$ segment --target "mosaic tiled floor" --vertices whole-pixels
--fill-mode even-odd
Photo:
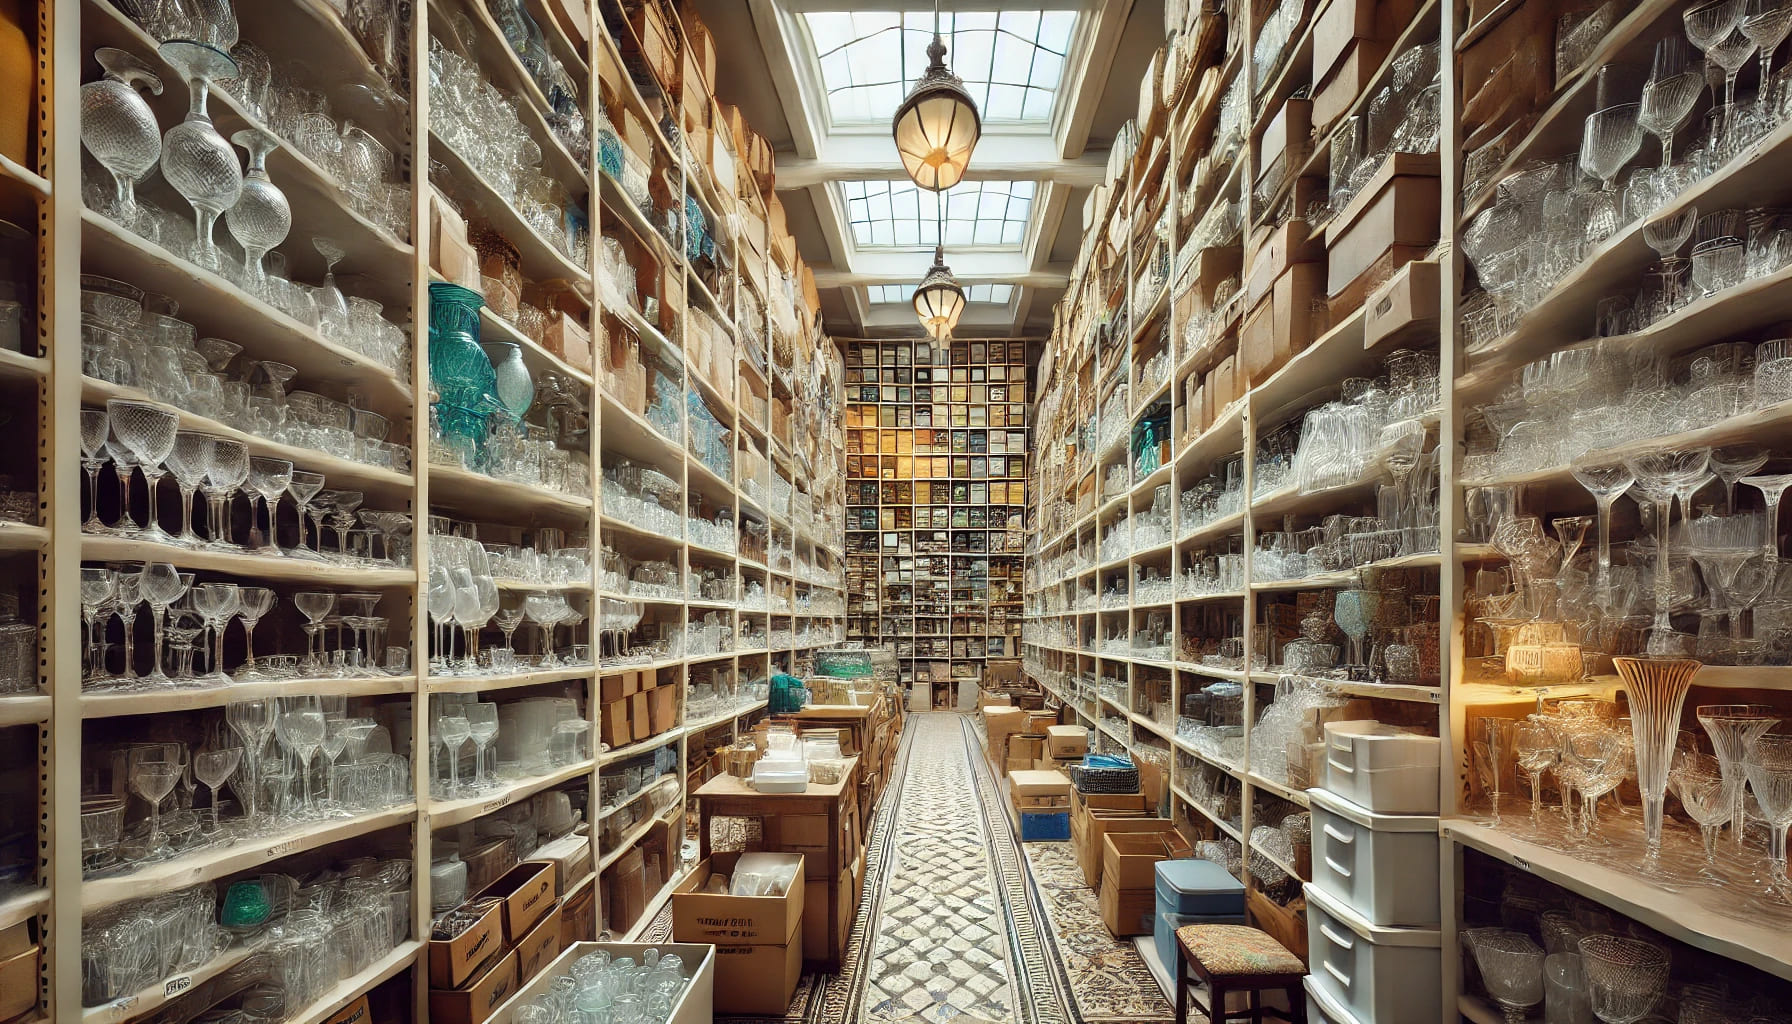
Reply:
[[[1173,1015],[1132,944],[1112,938],[1100,922],[1095,892],[1084,885],[1068,844],[1019,844],[1006,815],[1002,792],[982,753],[973,718],[952,713],[912,714],[893,780],[872,818],[865,891],[841,975],[804,977],[782,1024],[1162,1024]],[[663,941],[670,933],[669,907],[646,930],[647,941]]]

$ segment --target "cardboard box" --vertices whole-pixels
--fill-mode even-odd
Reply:
[[[1328,262],[1327,293],[1337,297],[1394,246],[1428,247],[1438,238],[1441,195],[1440,179],[1432,173],[1438,165],[1435,157],[1409,158],[1408,154],[1394,154],[1326,230]]]
[[[513,945],[554,907],[557,894],[556,870],[553,863],[544,861],[528,861],[517,865],[481,892],[480,896],[501,898],[503,932],[506,943]]]
[[[601,741],[613,748],[624,746],[632,742],[634,738],[629,717],[630,700],[626,697],[600,704],[599,727],[599,734]]]
[[[1103,885],[1112,884],[1121,889],[1153,888],[1155,884],[1155,864],[1162,860],[1192,856],[1192,849],[1188,843],[1173,826],[1168,829],[1140,832],[1107,832],[1103,837]]]
[[[1069,779],[1063,772],[1051,771],[1023,770],[1011,772],[1009,778],[1012,791],[1017,797],[1041,797],[1064,798],[1067,807],[1071,788]]]
[[[850,928],[854,900],[852,890],[857,869],[849,866],[836,878],[806,877],[801,933],[804,962],[821,965],[838,964],[844,954]]]
[[[1311,145],[1311,116],[1312,100],[1295,96],[1287,100],[1264,129],[1259,145],[1256,182],[1261,183],[1273,178],[1277,184],[1303,162]]]
[[[9,1020],[33,1010],[38,1004],[40,961],[40,947],[31,946],[0,961],[0,1019]]]
[[[1237,375],[1236,356],[1228,356],[1218,362],[1206,376],[1205,387],[1211,395],[1216,414],[1225,409],[1242,394]]]
[[[1088,751],[1089,740],[1088,731],[1085,727],[1073,725],[1054,725],[1048,728],[1048,754],[1055,759],[1072,759],[1079,758]]]
[[[0,930],[0,959],[7,959],[33,948],[38,944],[32,940],[31,933],[33,922],[29,920],[21,920],[10,927]]]
[[[367,996],[362,995],[351,1002],[336,1013],[325,1019],[321,1024],[372,1024],[371,1010]],[[4,1008],[0,1006],[0,1013],[4,1013]]]
[[[518,985],[516,952],[511,951],[499,958],[466,987],[459,989],[431,989],[428,996],[429,1018],[432,1024],[479,1024],[487,1019],[515,993]]]
[[[1239,332],[1237,364],[1247,386],[1260,383],[1286,361],[1285,356],[1278,358],[1278,341],[1275,330],[1274,291],[1253,308],[1245,318]]]
[[[547,6],[551,15],[572,42],[581,46],[588,42],[591,16],[587,0],[547,0]]]
[[[1093,887],[1099,885],[1104,877],[1106,837],[1116,834],[1150,834],[1174,832],[1174,820],[1149,816],[1145,812],[1099,810],[1073,819],[1073,836],[1079,864],[1087,884]]]
[[[566,898],[560,912],[561,922],[561,945],[564,950],[576,942],[593,941],[597,933],[597,924],[603,886],[591,885]]]
[[[718,1014],[760,1017],[782,1017],[787,1011],[803,972],[804,948],[799,930],[789,941],[776,945],[716,945],[716,994],[714,998],[714,1011]]]
[[[562,892],[569,892],[593,871],[593,850],[589,833],[583,830],[587,827],[582,825],[579,830],[538,846],[531,859],[551,862],[555,865],[558,888]]]
[[[1315,16],[1311,81],[1323,81],[1357,40],[1374,40],[1389,43],[1400,35],[1415,13],[1413,0],[1333,0],[1321,7]]]
[[[749,1015],[780,1015],[787,1009],[801,974],[804,948],[802,934],[808,889],[801,855],[763,854],[744,855],[796,861],[796,875],[792,885],[784,897],[741,897],[718,895],[703,891],[712,872],[732,875],[743,854],[717,854],[701,863],[672,894],[674,941],[717,944],[717,991],[715,1008],[718,1013]]]
[[[600,680],[600,700],[606,703],[622,699],[642,689],[641,683],[644,673],[633,671],[603,676]]]
[[[503,946],[503,907],[498,903],[459,935],[447,941],[430,940],[427,944],[430,988],[435,989],[451,989],[460,987]]]
[[[652,734],[651,721],[651,699],[646,692],[637,692],[629,697],[626,702],[629,707],[629,718],[631,725],[631,733],[633,740],[637,741],[649,738]]]
[[[1036,761],[1046,755],[1046,738],[1043,734],[1013,733],[1007,737],[1007,748],[1004,759],[1004,774],[1031,771]]]
[[[470,244],[465,219],[432,190],[429,201],[430,225],[430,264],[446,281],[477,291],[481,290],[477,253]]]
[[[1147,934],[1153,931],[1156,895],[1154,888],[1134,889],[1122,889],[1116,886],[1111,877],[1104,880],[1100,888],[1098,902],[1103,922],[1112,934],[1120,937]]]
[[[1320,134],[1326,133],[1346,113],[1369,84],[1388,56],[1390,46],[1389,42],[1374,40],[1358,40],[1334,66],[1329,78],[1323,80],[1314,92],[1310,118],[1313,129]]]
[[[1409,329],[1437,323],[1440,313],[1440,269],[1437,261],[1419,260],[1408,263],[1391,279],[1371,294],[1365,305],[1364,334],[1364,349],[1372,349],[1385,342],[1398,339]]]
[[[1027,713],[1021,709],[1013,707],[992,706],[982,711],[987,740],[987,754],[992,764],[998,765],[1006,755],[1008,735],[1026,730]]]
[[[616,863],[611,883],[609,915],[604,922],[606,928],[613,931],[626,931],[645,911],[647,892],[645,884],[645,860],[641,847],[637,845],[624,854]]]
[[[562,920],[563,902],[557,900],[552,907],[515,946],[517,976],[520,982],[525,982],[532,978],[556,958],[565,945]]]
[[[1315,300],[1324,297],[1324,268],[1318,263],[1292,265],[1276,282],[1273,294],[1276,358],[1274,366],[1278,368],[1311,344],[1325,330],[1326,320],[1324,314],[1315,311]],[[1253,383],[1261,378],[1252,378]]]
[[[682,960],[689,982],[670,1008],[668,1024],[712,1024],[715,981],[714,949],[710,946],[663,942],[653,943],[636,943],[584,941],[567,947],[553,964],[530,981],[519,986],[510,1003],[500,1008],[499,1021],[503,1024],[513,1024],[520,1009],[551,990],[556,978],[569,974],[573,962],[600,950],[615,958],[628,958],[639,964],[650,948],[664,955],[676,955]]]
[[[709,81],[700,62],[691,47],[686,47],[683,57],[682,72],[680,77],[679,104],[680,121],[686,131],[692,133],[707,131],[709,112],[712,102]]]
[[[696,66],[705,83],[714,85],[717,74],[717,54],[714,38],[692,4],[681,4],[680,16],[685,32],[689,61]]]
[[[649,701],[649,721],[651,731],[655,736],[677,726],[677,689],[673,687],[658,687],[647,694]]]
[[[544,347],[557,354],[569,364],[588,373],[594,369],[593,347],[589,328],[572,315],[563,314],[550,321],[544,334]]]
[[[662,6],[656,2],[646,2],[632,8],[629,14],[643,59],[667,95],[676,95],[679,72],[679,40],[674,30],[664,19]]]
[[[1297,263],[1322,261],[1325,256],[1324,247],[1310,239],[1308,226],[1303,220],[1292,220],[1273,229],[1259,241],[1254,251],[1245,280],[1244,308],[1253,308],[1272,291],[1275,280],[1290,266]],[[1216,408],[1224,408],[1224,403],[1216,402]]]

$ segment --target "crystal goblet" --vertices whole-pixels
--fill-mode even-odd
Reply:
[[[115,207],[107,214],[117,223],[135,229],[141,216],[133,189],[156,165],[162,150],[161,130],[154,114],[138,90],[145,87],[159,96],[164,86],[148,65],[128,52],[112,47],[99,47],[94,56],[104,70],[104,78],[81,86],[81,141],[115,180]]]
[[[182,75],[188,85],[190,104],[185,120],[164,134],[160,164],[163,176],[194,208],[196,240],[192,256],[197,265],[215,271],[222,269],[222,256],[213,238],[213,228],[218,217],[237,202],[243,188],[243,175],[233,148],[215,129],[207,111],[208,86],[213,79],[236,73],[236,65],[224,50],[193,40],[173,40],[162,44],[158,52]]]

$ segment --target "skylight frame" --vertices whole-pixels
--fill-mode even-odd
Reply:
[[[964,181],[942,194],[924,190],[905,179],[849,179],[830,183],[839,207],[845,240],[857,252],[924,252],[938,245],[937,204],[943,198],[946,206],[944,244],[948,252],[1016,252],[1025,250],[1036,232],[1043,193],[1042,182],[1030,179]],[[888,231],[877,230],[887,223]]]
[[[1020,287],[1010,282],[985,282],[962,285],[968,306],[1010,306]],[[867,304],[873,307],[905,306],[911,303],[917,282],[864,285]]]

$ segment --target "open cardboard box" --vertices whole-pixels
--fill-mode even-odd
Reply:
[[[725,853],[704,860],[673,893],[673,936],[678,940],[716,943],[716,1011],[730,1014],[780,1016],[786,1011],[801,975],[804,950],[802,933],[806,887],[803,856],[771,853]],[[703,891],[713,873],[733,876],[742,858],[796,865],[794,879],[783,897],[750,897],[715,894]]]
[[[661,955],[675,954],[682,960],[689,982],[673,1006],[667,1024],[712,1024],[715,976],[715,947],[706,944],[672,943],[648,943],[580,942],[568,948],[542,972],[524,985],[491,1015],[492,1024],[516,1024],[518,1010],[551,987],[554,978],[570,973],[572,963],[584,956],[601,949],[615,958],[629,957],[639,964],[648,949],[657,949]]]

